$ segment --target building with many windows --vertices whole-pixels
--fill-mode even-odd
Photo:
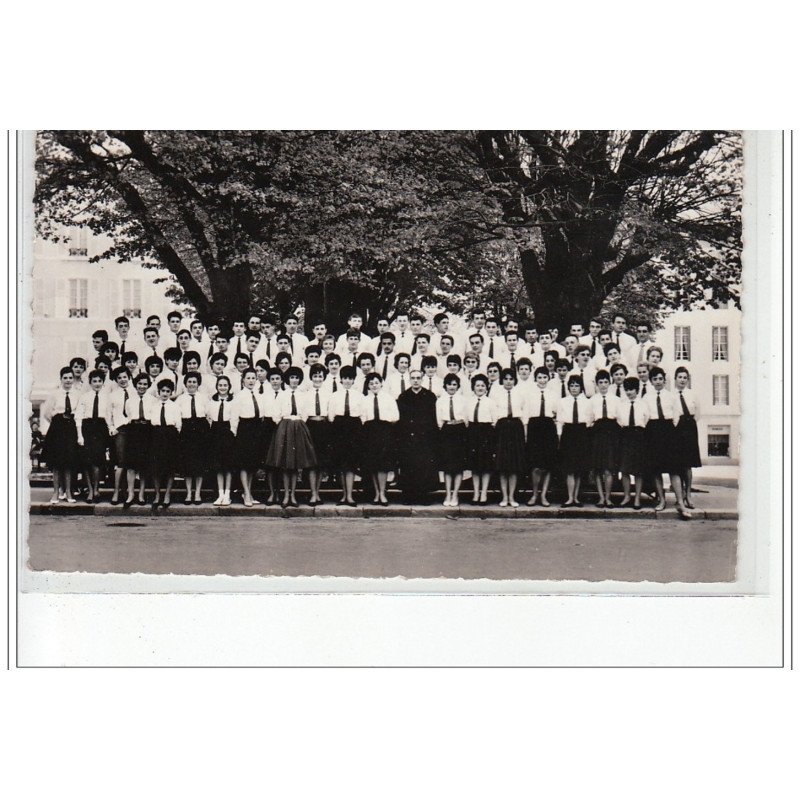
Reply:
[[[701,455],[705,464],[737,464],[739,457],[740,416],[740,339],[741,311],[732,306],[728,308],[710,309],[676,312],[665,319],[664,328],[656,334],[655,341],[664,351],[664,361],[670,382],[676,368],[682,365],[687,367],[691,376],[691,386],[699,406],[697,418]]]
[[[162,329],[166,327],[166,314],[175,308],[173,302],[164,296],[166,283],[153,283],[154,279],[168,276],[168,272],[146,268],[139,262],[117,263],[110,260],[91,264],[88,259],[107,248],[108,242],[84,229],[70,230],[70,242],[55,243],[37,238],[34,243],[32,280],[33,300],[33,332],[34,352],[32,362],[33,384],[30,399],[35,410],[50,391],[58,385],[59,369],[77,354],[89,359],[94,357],[90,334],[97,329],[106,329],[111,340],[117,341],[114,319],[122,314],[130,318],[132,334],[139,338],[147,316],[157,313],[162,319]]]

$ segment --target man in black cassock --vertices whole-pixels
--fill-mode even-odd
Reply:
[[[421,504],[429,501],[429,493],[436,490],[438,483],[438,473],[436,455],[436,445],[438,430],[436,419],[436,397],[434,393],[422,387],[422,371],[413,369],[409,374],[411,387],[399,395],[397,402],[399,410],[399,428],[400,450],[399,454],[400,484],[404,502]]]

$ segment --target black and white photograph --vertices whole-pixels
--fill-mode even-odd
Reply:
[[[26,425],[22,435],[24,495],[29,513],[23,542],[28,587],[49,576],[203,576],[370,579],[382,583],[459,581],[457,592],[476,582],[552,582],[551,586],[645,585],[654,593],[700,585],[724,594],[752,576],[752,550],[739,527],[744,276],[757,262],[744,258],[743,220],[771,134],[731,130],[40,130],[20,134],[25,211],[22,270],[29,360],[21,365]]]

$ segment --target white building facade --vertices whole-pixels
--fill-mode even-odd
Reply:
[[[664,363],[671,385],[675,369],[680,366],[686,366],[691,376],[691,387],[698,403],[697,419],[701,457],[704,464],[738,464],[740,431],[740,357],[741,311],[731,305],[729,308],[709,309],[675,312],[665,319],[663,329],[656,334],[655,341],[664,351]]]
[[[164,295],[166,283],[153,283],[155,278],[170,276],[166,271],[146,268],[139,262],[120,263],[109,261],[90,263],[88,259],[107,248],[108,242],[84,229],[70,230],[70,242],[55,243],[38,238],[34,241],[32,280],[33,300],[32,304],[34,352],[32,362],[33,381],[31,402],[35,410],[51,390],[58,386],[59,369],[68,364],[70,358],[81,355],[93,364],[92,332],[105,328],[111,341],[119,341],[113,322],[116,317],[123,315],[130,317],[132,338],[139,341],[147,317],[155,313],[162,318],[162,330],[166,329],[166,314],[177,307]]]

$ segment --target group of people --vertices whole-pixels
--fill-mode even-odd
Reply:
[[[444,506],[458,506],[462,480],[471,477],[472,504],[486,505],[492,475],[498,476],[501,506],[517,507],[520,481],[530,480],[529,505],[549,506],[550,478],[557,473],[567,482],[563,507],[581,506],[581,487],[587,476],[596,488],[599,507],[612,508],[612,485],[621,477],[623,495],[619,505],[641,508],[643,486],[654,489],[658,511],[666,506],[663,476],[668,474],[681,518],[692,517],[692,468],[700,465],[696,421],[697,407],[685,366],[666,374],[662,350],[652,343],[649,323],[637,324],[632,337],[623,314],[614,315],[608,328],[600,319],[571,326],[568,335],[532,323],[501,322],[475,310],[464,335],[453,335],[448,314],[436,313],[429,330],[422,315],[401,313],[377,321],[377,335],[366,335],[360,313],[350,315],[346,331],[336,338],[321,321],[310,326],[310,339],[299,330],[299,318],[289,314],[280,326],[268,315],[254,314],[224,330],[218,323],[186,318],[176,310],[168,315],[165,330],[158,316],[150,316],[138,336],[125,316],[116,318],[114,341],[106,330],[95,330],[85,355],[78,354],[60,370],[60,385],[40,408],[44,441],[41,458],[53,471],[53,504],[73,501],[73,474],[83,472],[88,503],[98,502],[101,477],[110,463],[115,470],[111,504],[146,504],[147,483],[154,489],[153,508],[170,506],[175,475],[185,478],[185,504],[201,504],[204,475],[215,472],[218,492],[214,505],[230,505],[232,478],[238,474],[244,506],[258,505],[252,489],[257,473],[265,472],[267,505],[297,506],[297,476],[306,475],[311,506],[323,503],[319,489],[326,478],[337,478],[342,492],[339,505],[355,506],[354,485],[357,474],[372,491],[372,504],[388,506],[387,484],[397,483],[405,503],[423,502],[444,482]]]

